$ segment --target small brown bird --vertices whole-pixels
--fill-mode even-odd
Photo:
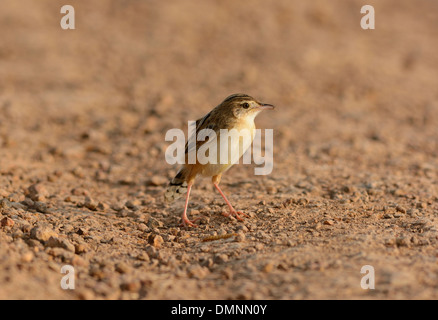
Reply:
[[[195,139],[191,139],[186,143],[185,152],[185,161],[182,167],[171,181],[165,195],[166,202],[170,202],[182,196],[186,192],[186,198],[184,211],[182,217],[182,226],[196,226],[194,223],[197,219],[190,221],[187,216],[187,211],[190,193],[192,186],[197,175],[210,176],[215,187],[219,192],[229,207],[229,214],[223,214],[226,216],[233,216],[242,221],[242,216],[248,216],[243,213],[235,210],[222,191],[219,186],[221,175],[240,159],[240,158],[250,146],[255,136],[255,129],[254,118],[263,110],[274,109],[273,105],[261,103],[250,96],[243,94],[233,94],[225,99],[224,101],[202,118],[196,121]],[[220,161],[220,145],[218,142],[213,148],[218,152],[213,156],[218,158],[214,163],[210,162],[203,164],[196,158],[195,163],[190,164],[188,160],[188,156],[190,152],[197,151],[205,144],[209,142],[209,138],[204,141],[195,141],[202,129],[211,129],[216,135],[216,141],[220,140],[221,133],[221,129],[236,130],[243,133],[238,140],[233,142],[228,145],[228,150],[221,150],[226,153],[226,161]]]

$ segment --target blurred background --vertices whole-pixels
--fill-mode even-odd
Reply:
[[[378,239],[367,243],[374,262],[389,274],[402,265],[412,277],[405,278],[409,286],[397,289],[389,279],[378,297],[436,297],[436,260],[421,259],[436,256],[436,234],[424,236],[425,247],[405,251],[403,263],[387,253],[384,230],[408,237],[422,233],[394,220],[366,220],[376,213],[388,214],[386,210],[417,210],[410,216],[404,216],[410,224],[417,215],[431,219],[437,215],[438,125],[438,1],[424,0],[311,0],[242,1],[222,0],[101,0],[97,1],[21,0],[1,0],[0,9],[0,196],[17,203],[25,200],[33,183],[43,182],[45,197],[34,196],[54,211],[50,216],[26,201],[24,209],[5,209],[3,213],[15,221],[15,226],[1,234],[0,258],[0,268],[8,278],[0,281],[0,297],[53,297],[60,295],[58,266],[46,268],[46,261],[69,261],[74,258],[53,254],[47,249],[35,250],[19,241],[28,241],[30,227],[45,221],[76,245],[78,226],[90,233],[85,245],[95,248],[74,255],[89,290],[79,293],[80,298],[106,297],[125,298],[126,288],[134,288],[136,296],[151,298],[237,298],[293,298],[362,297],[355,272],[366,262],[352,259],[351,252],[361,251],[369,234]],[[176,256],[192,247],[171,241],[183,205],[165,208],[161,196],[176,169],[165,162],[165,132],[172,128],[187,129],[187,121],[200,118],[229,95],[240,91],[277,107],[275,111],[261,113],[256,120],[257,127],[274,129],[274,170],[270,176],[254,177],[253,166],[235,166],[222,179],[226,191],[240,207],[264,216],[248,221],[247,252],[272,252],[281,247],[253,247],[256,232],[269,244],[302,245],[304,254],[291,262],[284,257],[282,275],[275,279],[255,268],[241,274],[239,265],[231,265],[243,250],[230,254],[230,272],[224,273],[227,280],[213,280],[179,290],[151,290],[147,281],[136,287],[125,286],[114,272],[102,281],[97,271],[104,263],[132,262],[131,254],[144,254],[142,241],[150,216],[157,219],[170,256]],[[211,219],[211,234],[207,226],[198,229],[199,237],[213,234],[219,228],[232,233],[233,224],[223,222],[208,179],[197,182],[192,208]],[[179,286],[187,265],[196,262],[183,258],[178,270],[166,259],[155,264],[145,258],[140,274],[166,274],[173,286]],[[360,26],[362,5],[374,5],[376,30],[363,30]],[[67,3],[75,8],[75,30],[62,30],[60,8]],[[307,229],[328,215],[327,233]],[[10,275],[35,255],[33,267],[23,267],[22,277]],[[273,229],[271,224],[283,214],[289,218]],[[325,263],[329,264],[329,278],[317,268]],[[209,267],[213,277],[221,274],[214,265]],[[284,227],[292,233],[270,235]],[[235,286],[251,288],[239,295]],[[225,282],[224,291],[213,291]],[[310,278],[306,270],[318,270]],[[187,239],[179,232],[176,239]],[[265,262],[277,261],[269,256]]]
[[[150,165],[163,158],[164,134],[168,128],[187,126],[187,121],[199,118],[230,94],[241,91],[278,106],[277,112],[260,116],[257,122],[263,127],[276,128],[276,144],[283,151],[294,152],[313,143],[335,148],[334,143],[354,140],[364,136],[385,140],[395,148],[393,152],[418,150],[437,155],[437,67],[438,3],[434,1],[317,1],[212,1],[173,1],[103,0],[98,2],[72,1],[76,15],[76,30],[63,30],[60,26],[62,1],[5,1],[1,3],[0,20],[2,35],[0,42],[0,134],[3,159],[5,150],[19,154],[19,159],[49,156],[57,152],[81,152],[75,142],[88,135],[99,140],[94,147],[114,156],[127,151],[142,153],[150,148],[155,149],[143,162],[157,155]],[[362,30],[360,8],[366,4],[374,5],[376,13],[376,30]],[[279,165],[290,156],[289,152],[279,153],[276,161]],[[389,150],[384,148],[365,161],[370,161]],[[368,158],[358,146],[360,157]]]

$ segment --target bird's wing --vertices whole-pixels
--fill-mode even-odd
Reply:
[[[191,151],[193,151],[195,147],[197,151],[202,145],[208,141],[208,138],[203,141],[196,141],[199,132],[204,129],[210,129],[216,132],[217,132],[217,126],[214,122],[210,121],[213,110],[212,110],[202,118],[198,119],[196,122],[196,130],[192,134],[186,143],[185,148],[185,153],[186,157]]]

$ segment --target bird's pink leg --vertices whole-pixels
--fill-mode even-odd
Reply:
[[[229,216],[230,214],[233,215],[237,219],[241,221],[244,221],[243,218],[239,217],[242,215],[246,217],[248,217],[247,215],[242,212],[239,212],[235,210],[224,194],[220,188],[218,184],[219,183],[214,183],[215,188],[217,189],[227,204],[230,210],[230,213],[228,214],[224,214],[222,215]]]
[[[187,193],[186,198],[184,211],[182,217],[182,222],[180,226],[184,226],[185,227],[190,226],[197,227],[197,225],[193,223],[200,218],[190,221],[187,216],[187,211],[188,207],[189,197],[192,185],[193,184],[188,184],[187,189]]]

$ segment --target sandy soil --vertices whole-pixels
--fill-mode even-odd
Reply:
[[[438,3],[433,1],[274,1],[150,1],[75,1],[76,30],[61,30],[60,1],[2,0],[0,14],[0,281],[0,299],[402,299],[438,299],[438,54]],[[238,209],[250,215],[243,223],[220,215],[226,207],[208,179],[199,179],[192,193],[190,217],[202,217],[199,228],[186,229],[178,227],[183,201],[166,206],[162,198],[168,181],[178,169],[164,162],[165,134],[169,128],[187,129],[187,121],[201,117],[231,93],[244,92],[277,106],[276,111],[261,113],[256,122],[259,128],[274,128],[274,171],[268,176],[254,176],[254,165],[237,165],[223,176],[221,187]],[[365,4],[375,5],[376,30],[360,29],[360,7]],[[62,265],[74,265],[75,290],[63,290],[60,285]],[[375,290],[365,290],[360,287],[363,265],[373,265],[375,272]],[[208,242],[206,237],[232,235]]]

